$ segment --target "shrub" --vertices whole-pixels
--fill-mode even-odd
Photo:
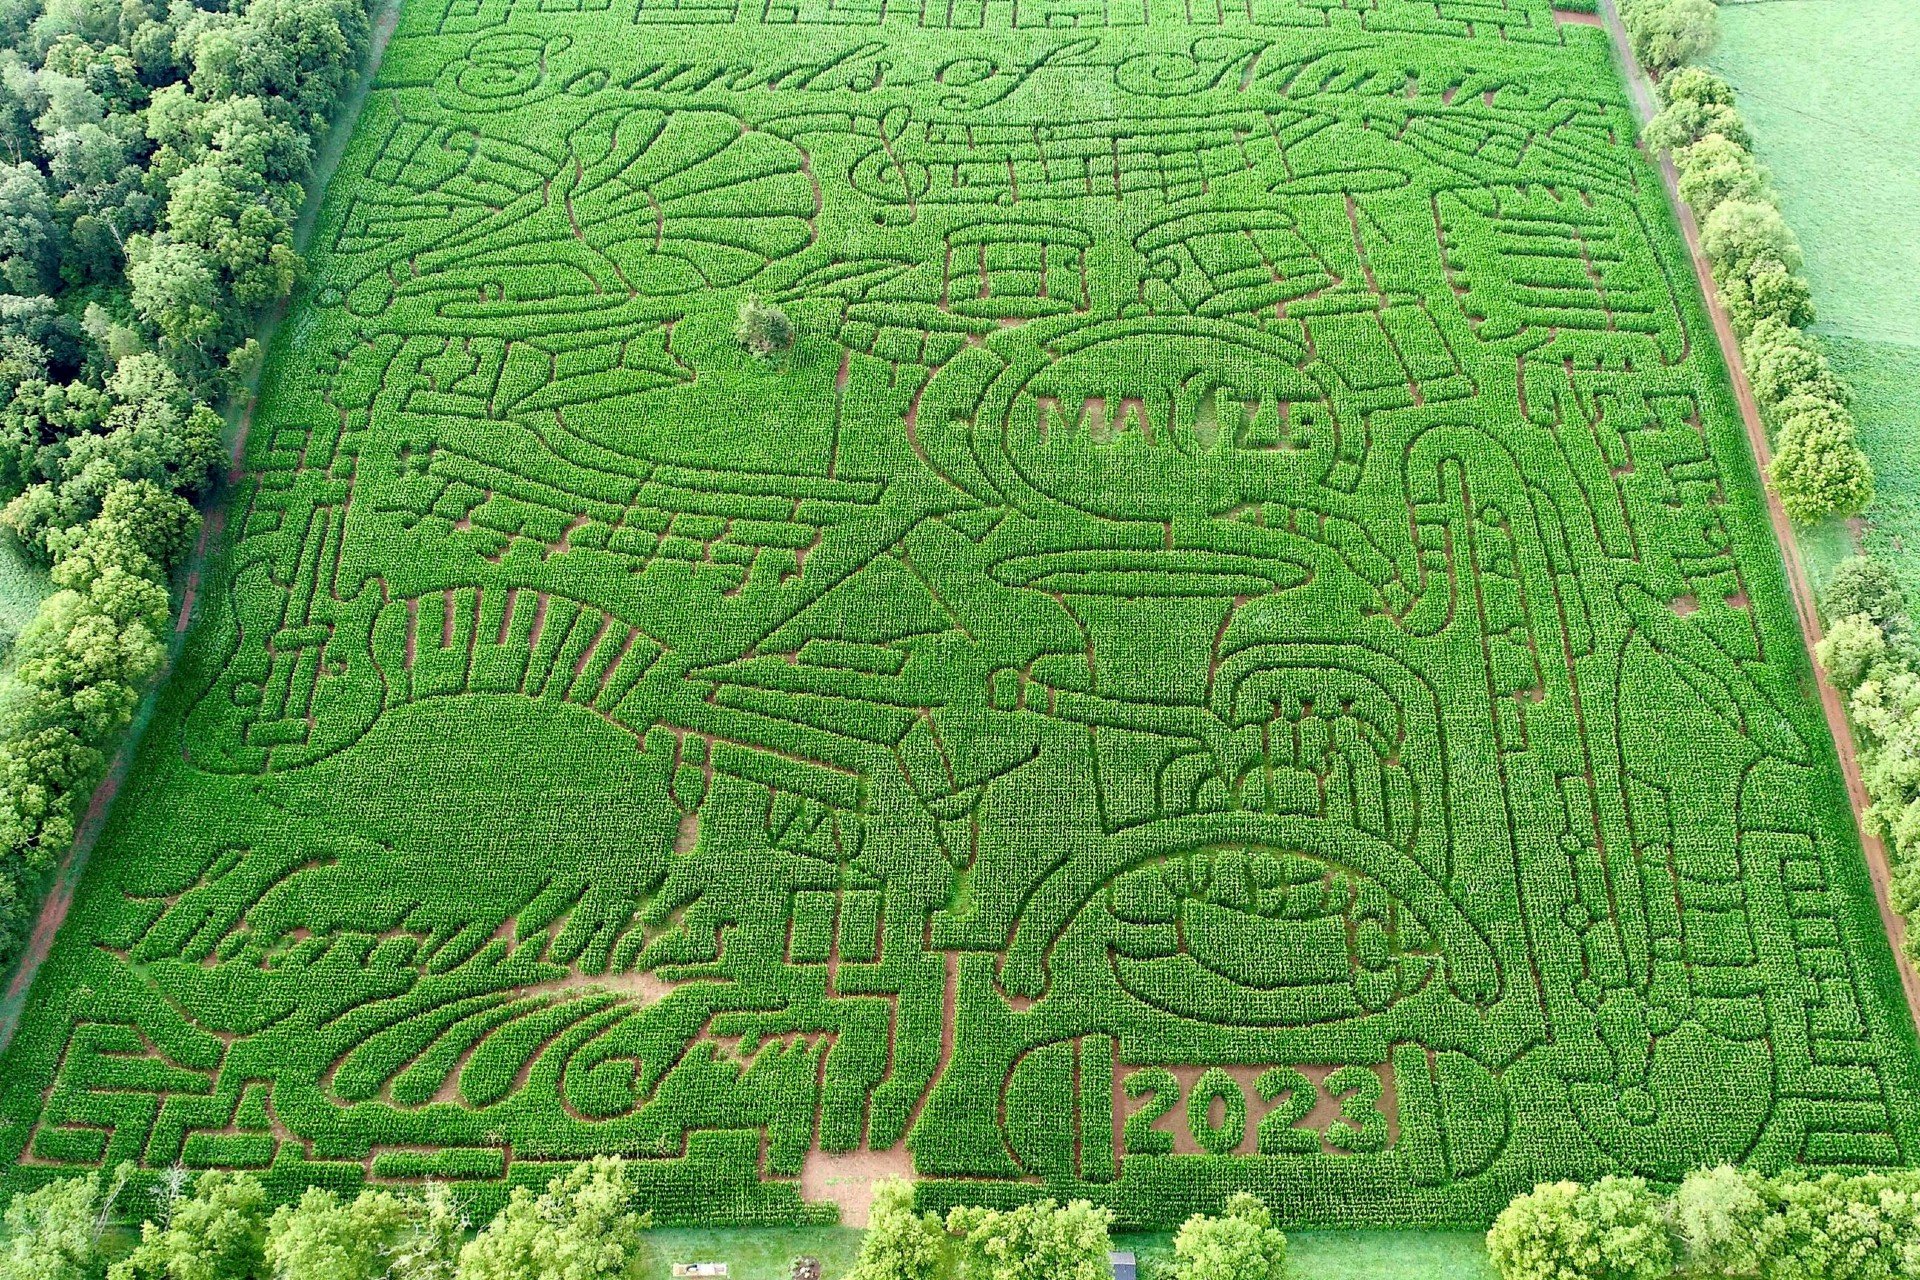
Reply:
[[[787,314],[781,307],[749,297],[740,304],[735,338],[738,344],[757,359],[769,359],[789,349],[795,339],[795,330]]]
[[[1854,1176],[1831,1173],[1815,1176],[1791,1169],[1760,1184],[1772,1218],[1755,1232],[1762,1254],[1761,1273],[1770,1277],[1870,1277],[1911,1275],[1915,1258],[1920,1258],[1920,1177],[1909,1170]]]
[[[1223,1215],[1216,1217],[1195,1214],[1184,1222],[1174,1240],[1176,1280],[1280,1280],[1287,1270],[1287,1239],[1282,1232],[1272,1226],[1271,1213],[1259,1199],[1245,1192],[1230,1196]]]
[[[632,1208],[633,1189],[625,1163],[617,1157],[597,1156],[552,1179],[545,1192],[537,1197],[525,1187],[516,1187],[499,1215],[461,1251],[458,1280],[608,1280],[639,1275],[642,1258],[638,1236],[651,1225],[651,1215]]]
[[[1658,1199],[1643,1179],[1608,1176],[1589,1186],[1567,1181],[1543,1184],[1512,1201],[1498,1216],[1488,1234],[1488,1254],[1503,1280],[1659,1280],[1673,1269],[1673,1249]]]

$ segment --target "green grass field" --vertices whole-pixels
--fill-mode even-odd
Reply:
[[[1910,125],[1920,117],[1920,11],[1900,0],[1725,0],[1720,9],[1723,38],[1711,62],[1734,83],[1755,137],[1757,154],[1772,171],[1785,214],[1803,244],[1823,339],[1834,364],[1855,388],[1861,442],[1876,468],[1879,492],[1861,545],[1895,564],[1910,591],[1920,589],[1920,537],[1920,139]],[[1848,531],[1835,527],[1812,530],[1802,543],[1816,581],[1854,546]]]
[[[1703,1162],[1883,1166],[1920,1157],[1920,1067],[1725,375],[1684,252],[1599,30],[1558,24],[1543,0],[951,0],[410,0],[315,228],[312,275],[276,339],[238,493],[186,647],[0,1077],[8,1187],[118,1160],[262,1170],[273,1187],[452,1178],[486,1204],[590,1151],[624,1152],[665,1225],[825,1225],[884,1173],[917,1172],[926,1204],[1085,1194],[1152,1228],[1254,1188],[1290,1227],[1473,1226],[1538,1178],[1632,1171],[1670,1179]],[[799,341],[762,362],[733,339],[748,297],[785,307]]]
[[[1300,1280],[1492,1280],[1494,1273],[1486,1253],[1484,1234],[1476,1231],[1348,1231],[1293,1232],[1289,1237],[1289,1258],[1293,1276]],[[1134,1252],[1143,1269],[1172,1264],[1171,1233],[1116,1237],[1115,1248]],[[785,1280],[770,1275],[763,1280]]]

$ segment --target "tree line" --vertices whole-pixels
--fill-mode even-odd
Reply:
[[[131,1247],[116,1247],[115,1225],[128,1217],[136,1175],[130,1166],[57,1181],[14,1197],[4,1214],[8,1237],[0,1251],[0,1280],[630,1280],[642,1273],[652,1214],[638,1207],[628,1165],[618,1157],[601,1155],[555,1176],[541,1193],[517,1186],[499,1215],[479,1226],[447,1184],[428,1183],[418,1190],[365,1189],[352,1198],[313,1186],[296,1203],[270,1208],[264,1186],[251,1175],[214,1171],[191,1178],[177,1166],[150,1186],[151,1206]],[[960,1205],[943,1214],[916,1211],[913,1184],[893,1179],[877,1186],[871,1221],[849,1280],[1109,1280],[1112,1212],[1083,1201],[1042,1200],[1004,1209]],[[1285,1280],[1288,1244],[1261,1200],[1242,1192],[1228,1199],[1223,1214],[1191,1216],[1174,1238],[1172,1261],[1155,1280]]]
[[[1488,1251],[1502,1280],[1664,1280],[1676,1276],[1738,1280],[1891,1280],[1920,1274],[1920,1171],[1849,1176],[1831,1172],[1816,1177],[1795,1169],[1773,1176],[1721,1166],[1691,1173],[1670,1196],[1661,1196],[1642,1179],[1609,1176],[1587,1185],[1569,1182],[1543,1184],[1513,1201],[1496,1220],[1488,1236]]]
[[[192,503],[206,492],[221,458],[223,422],[217,410],[258,360],[258,343],[247,335],[260,309],[286,297],[298,271],[292,233],[318,137],[349,90],[370,34],[366,0],[0,0],[0,522],[29,557],[49,567],[56,588],[17,638],[16,693],[0,711],[0,965],[16,954],[31,927],[44,877],[74,839],[76,811],[101,778],[114,740],[131,719],[144,682],[162,665],[169,614],[168,574],[192,545],[199,520]]]

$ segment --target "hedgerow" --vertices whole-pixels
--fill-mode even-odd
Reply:
[[[1872,503],[1873,467],[1858,445],[1847,392],[1804,327],[1814,320],[1810,288],[1800,273],[1801,251],[1772,197],[1763,168],[1755,161],[1729,85],[1702,67],[1683,67],[1661,80],[1664,107],[1646,129],[1649,144],[1670,150],[1679,175],[1679,192],[1701,220],[1700,236],[1763,414],[1775,437],[1770,476],[1787,513],[1800,523],[1859,513]],[[1689,56],[1696,56],[1712,43],[1707,34]],[[1668,70],[1683,58],[1648,65]]]
[[[1003,1210],[1085,1199],[1102,1221],[1170,1228],[1254,1192],[1279,1224],[1481,1223],[1541,1177],[1679,1179],[1700,1164],[1895,1166],[1915,1154],[1915,1056],[1732,397],[1679,235],[1599,32],[1532,0],[1228,5],[641,2],[617,8],[424,0],[408,8],[326,202],[182,655],[0,1081],[10,1187],[96,1166],[246,1168],[274,1203],[445,1179],[488,1214],[585,1158],[616,1152],[659,1223],[829,1221],[871,1164],[916,1171],[915,1207]],[[747,301],[786,316],[792,345],[761,359],[738,340]],[[1784,344],[1781,405],[1822,385]]]

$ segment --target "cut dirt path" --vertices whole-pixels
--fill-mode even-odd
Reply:
[[[1865,825],[1861,818],[1870,802],[1863,781],[1843,698],[1814,662],[1813,667],[1822,706],[1838,754],[1879,911],[1892,948],[1911,1016],[1920,1028],[1920,977],[1905,949],[1907,923],[1890,902],[1891,869],[1883,843]],[[1771,460],[1770,446],[1734,334],[1716,290],[1692,211],[1678,196],[1676,170],[1669,159],[1659,161],[1667,197],[1679,221],[1732,382],[1755,459],[1763,475]],[[1823,635],[1812,589],[1802,561],[1794,529],[1771,485],[1763,485],[1769,516],[1782,554],[1794,604],[1809,653]],[[1618,13],[1616,0],[1602,0],[1605,20],[1633,102],[1643,124],[1658,110],[1653,85],[1632,56],[1630,40]]]
[[[254,374],[232,428],[233,467],[207,503],[201,537],[180,575],[182,603],[165,661],[89,803],[73,843],[59,865],[30,939],[0,1000],[0,1054],[4,1053],[17,1029],[35,976],[48,956],[118,791],[128,775],[159,693],[178,658],[211,544],[217,539],[233,486],[240,478],[245,443],[257,400],[259,373]],[[377,12],[358,84],[325,139],[314,165],[314,180],[293,231],[296,250],[306,248],[327,186],[340,161],[357,118],[373,87],[384,52],[397,25],[401,0],[385,0]],[[257,333],[265,350],[287,309],[283,302],[264,317]]]
[[[937,1066],[911,1110],[893,1147],[877,1150],[864,1146],[849,1152],[829,1153],[822,1150],[817,1136],[805,1158],[799,1181],[799,1192],[805,1201],[834,1203],[840,1209],[840,1226],[866,1228],[877,1184],[887,1178],[915,1179],[918,1173],[907,1140],[955,1053],[960,952],[945,952],[942,1005],[941,1050]],[[894,1045],[889,1045],[889,1059],[894,1062]],[[891,1035],[898,1035],[897,1015]]]

